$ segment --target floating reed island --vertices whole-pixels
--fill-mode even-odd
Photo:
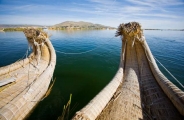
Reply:
[[[56,56],[55,51],[49,39],[48,35],[44,32],[37,29],[31,28],[24,30],[24,33],[27,38],[28,42],[32,47],[33,51],[29,56],[22,60],[16,62],[7,66],[3,67],[0,68],[0,120],[18,120],[25,119],[36,105],[48,94],[47,90],[48,90],[51,79],[52,78],[55,67],[56,61]]]
[[[120,25],[117,31],[116,36],[122,36],[122,47],[120,63],[119,69],[114,77],[108,85],[98,94],[83,108],[79,111],[75,113],[77,114],[73,117],[73,120],[135,120],[142,120],[140,119],[149,120],[178,120],[183,119],[184,113],[184,92],[177,87],[166,78],[159,69],[152,54],[143,34],[140,23],[134,22],[125,24],[120,24]]]

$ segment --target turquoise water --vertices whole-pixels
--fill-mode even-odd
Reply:
[[[112,30],[101,30],[95,31],[47,31],[51,36],[51,41],[56,50],[61,52],[70,53],[78,53],[91,50],[90,52],[82,54],[69,54],[57,53],[57,61],[56,68],[54,74],[54,78],[56,78],[56,81],[52,90],[51,94],[39,104],[31,115],[28,119],[31,120],[52,120],[56,119],[62,113],[63,105],[67,103],[70,94],[72,94],[71,115],[72,117],[75,112],[79,110],[91,100],[114,76],[117,70],[119,65],[121,45],[121,41],[119,37],[117,38],[114,37],[116,31]],[[179,80],[183,85],[184,83],[184,31],[144,31],[146,39],[154,56]],[[0,32],[0,67],[12,63],[21,58],[25,53],[27,49],[27,44],[25,36],[22,32],[5,32],[7,33]],[[175,84],[179,87],[179,85],[167,74],[163,68],[159,66],[162,72]]]

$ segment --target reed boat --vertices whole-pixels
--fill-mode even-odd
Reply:
[[[48,35],[44,32],[33,28],[29,28],[24,30],[24,33],[27,39],[29,44],[31,45],[33,50],[31,54],[29,56],[22,60],[16,62],[7,66],[3,67],[0,68],[0,120],[18,120],[25,119],[30,113],[37,104],[45,97],[46,97],[48,88],[52,78],[55,67],[56,61],[56,56],[55,51],[49,39]]]
[[[178,120],[183,119],[184,113],[184,92],[167,79],[159,69],[143,34],[143,31],[140,24],[136,22],[132,22],[125,24],[120,24],[120,25],[117,31],[116,36],[122,36],[122,47],[120,63],[119,69],[114,77],[107,86],[100,91],[86,106],[76,113],[72,119],[75,120],[137,120],[167,120]]]

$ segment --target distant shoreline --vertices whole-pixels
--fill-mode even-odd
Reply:
[[[118,28],[110,28],[106,27],[96,28],[74,28],[70,27],[72,28],[67,27],[69,28],[54,27],[41,27],[29,26],[29,27],[33,27],[41,30],[45,29],[52,30],[71,31],[71,30],[73,31],[88,30],[115,30]],[[1,27],[0,26],[0,30],[1,32],[12,31],[22,31],[26,28],[28,27]],[[146,30],[161,31],[184,31],[184,29],[144,29],[142,30]]]
[[[64,22],[53,25],[42,25],[26,24],[0,24],[0,31],[5,31],[3,32],[10,31],[22,31],[26,28],[32,27],[35,28],[42,30],[44,29],[53,30],[59,30],[70,31],[91,30],[116,30],[119,28],[104,25],[95,23],[88,22],[82,21],[64,21]],[[184,31],[184,29],[165,29],[153,28],[155,29],[149,28],[145,28],[142,30],[149,30],[166,31]]]
[[[8,28],[0,28],[0,31],[6,32],[11,31],[22,31],[26,28],[28,27],[10,27]],[[37,29],[42,30],[44,28],[37,27]]]
[[[152,30],[165,31],[184,31],[184,29],[142,29],[145,30]]]
[[[107,27],[101,28],[63,28],[59,27],[53,28],[55,27],[49,27],[48,30],[75,30],[73,31],[78,30],[115,30],[117,28],[105,28]]]

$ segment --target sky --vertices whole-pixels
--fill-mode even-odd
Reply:
[[[54,25],[66,21],[83,21],[101,24],[116,27],[121,23],[125,23],[135,21],[141,23],[143,28],[150,28],[157,29],[155,28],[166,29],[184,29],[184,0],[0,0],[0,24],[23,24],[46,25]]]

